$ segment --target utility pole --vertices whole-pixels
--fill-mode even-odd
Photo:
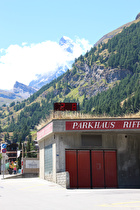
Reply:
[[[21,172],[23,175],[23,154],[24,152],[23,147],[23,142],[22,145],[22,153],[21,166]]]
[[[5,144],[1,144],[1,149],[3,161],[3,179],[4,179],[5,165],[5,158],[7,150],[6,149],[6,144],[4,143]]]

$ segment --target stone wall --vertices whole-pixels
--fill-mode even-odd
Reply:
[[[48,174],[46,175],[45,176],[45,180],[53,182],[53,174]]]
[[[58,184],[65,188],[70,188],[69,175],[69,173],[67,172],[59,172],[61,173],[57,173],[56,176],[56,180],[57,184]]]

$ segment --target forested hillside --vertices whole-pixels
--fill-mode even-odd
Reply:
[[[140,102],[140,22],[137,23],[130,26],[131,27],[124,28],[122,32],[115,36],[106,43],[100,44],[92,49],[83,56],[82,55],[74,61],[73,67],[60,77],[48,84],[42,87],[39,91],[35,93],[29,98],[21,103],[19,102],[15,104],[15,102],[11,103],[9,107],[3,105],[0,110],[1,129],[6,132],[13,132],[13,141],[24,141],[26,136],[30,135],[31,130],[35,130],[41,119],[45,119],[49,116],[53,109],[53,102],[76,102],[80,104],[81,113],[90,113],[93,115],[103,116],[104,114],[110,116],[122,116],[126,114],[134,113],[134,114],[139,112]]]
[[[90,113],[98,115],[102,115],[105,114],[109,116],[120,116],[138,113],[140,109],[140,74],[135,73],[132,77],[130,76],[127,77],[118,84],[113,88],[108,90],[108,91],[98,94],[94,97],[92,97],[88,100],[84,102],[83,101],[82,108],[83,112],[86,113]]]

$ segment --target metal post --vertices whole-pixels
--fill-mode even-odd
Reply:
[[[4,171],[5,159],[4,154],[3,156],[3,180],[4,178]]]
[[[22,144],[22,160],[23,158],[23,142]]]

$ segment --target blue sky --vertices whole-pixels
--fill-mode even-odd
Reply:
[[[33,77],[33,75],[43,71],[41,65],[38,64],[38,71],[32,72],[28,80],[26,79],[29,71],[34,68],[30,62],[28,67],[27,59],[25,55],[26,53],[31,55],[32,51],[31,50],[32,46],[38,46],[38,53],[40,56],[42,61],[43,57],[42,53],[43,51],[41,47],[39,50],[39,45],[43,45],[42,43],[50,42],[52,44],[48,48],[54,44],[58,43],[62,36],[66,36],[75,41],[78,39],[87,41],[87,51],[90,45],[94,45],[102,36],[111,31],[114,30],[124,24],[134,20],[136,16],[140,11],[140,0],[119,0],[115,1],[109,0],[85,0],[38,0],[0,0],[0,48],[2,53],[0,55],[0,71],[1,77],[0,84],[0,89],[11,89],[15,80],[28,84]],[[20,66],[23,62],[27,64],[24,66],[25,74],[20,77],[18,73],[22,67]],[[11,77],[13,75],[9,73],[13,71],[14,77],[11,83],[7,78],[8,73]],[[20,54],[18,50],[25,52],[21,55],[20,60],[17,54]],[[30,60],[35,63],[35,61],[32,57]],[[21,60],[22,55],[24,55],[22,62]],[[2,76],[3,71],[7,72]],[[55,47],[53,49],[55,52]]]

